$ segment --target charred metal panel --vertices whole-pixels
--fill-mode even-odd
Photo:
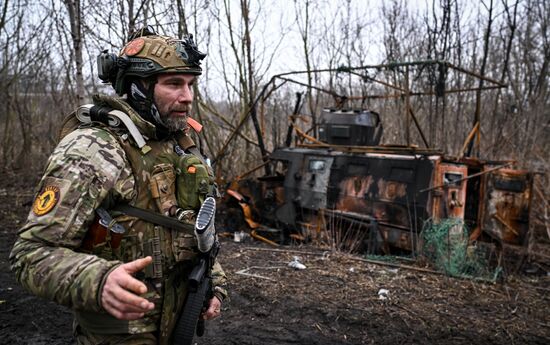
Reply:
[[[284,195],[285,199],[284,204],[280,206],[276,213],[278,222],[279,221],[290,226],[296,225],[297,217],[297,212],[300,207],[316,210],[326,207],[327,199],[327,191],[329,187],[328,180],[332,163],[332,159],[328,150],[316,150],[287,148],[274,151],[270,158],[274,160],[285,161],[287,168],[285,173],[284,188]]]
[[[435,221],[447,218],[455,218],[464,219],[465,212],[466,198],[467,182],[466,178],[468,173],[468,168],[463,164],[441,163],[436,165],[436,170],[434,176],[434,186],[442,186],[432,191],[432,216]]]
[[[422,227],[423,221],[429,217],[428,210],[428,193],[417,194],[417,191],[430,186],[434,168],[435,160],[423,155],[378,154],[342,155],[335,157],[331,179],[331,188],[329,194],[329,207],[340,211],[371,215],[378,221],[380,231],[385,242],[389,245],[409,250],[413,248],[415,235]]]
[[[327,193],[329,186],[329,180],[333,158],[329,156],[311,155],[305,155],[299,172],[300,178],[297,182],[298,191],[299,195],[298,204],[301,207],[314,210],[323,209],[327,207]]]
[[[525,171],[510,169],[500,169],[486,175],[486,196],[485,209],[483,223],[483,230],[492,236],[510,244],[524,244],[525,238],[528,231],[533,179],[533,174]],[[489,170],[489,165],[484,169]]]
[[[441,155],[403,154],[389,150],[385,153],[348,153],[326,149],[287,148],[274,151],[270,159],[284,161],[287,168],[282,183],[280,176],[277,183],[269,189],[275,198],[277,207],[275,212],[266,212],[274,215],[275,220],[290,227],[297,227],[298,222],[305,222],[303,215],[323,209],[373,217],[377,222],[379,231],[386,245],[409,250],[415,249],[417,235],[427,219],[459,218],[474,224],[481,224],[483,230],[508,243],[522,243],[527,231],[532,180],[532,174],[510,170],[498,170],[484,176],[483,172],[494,168],[482,162],[471,164],[467,162],[443,160]],[[481,177],[470,178],[473,172]],[[476,216],[481,217],[475,222]]]
[[[381,227],[380,232],[382,239],[385,244],[390,245],[394,247],[410,251],[416,250],[415,249],[416,234],[400,230],[385,226],[387,227]]]
[[[417,212],[425,216],[428,198],[426,194],[417,194],[416,191],[429,186],[431,179],[434,162],[422,156],[379,155],[371,154],[361,156],[343,155],[336,158],[331,179],[331,184],[338,187],[331,192],[329,206],[344,211],[365,213],[374,215],[377,219],[409,228],[410,222],[408,215],[408,207],[418,207]]]
[[[474,162],[474,164],[468,164],[468,176],[475,176],[469,178],[467,183],[464,221],[468,229],[471,229],[471,239],[474,240],[481,234],[480,220],[480,216],[483,211],[483,200],[485,196],[483,180],[480,174],[482,168],[479,164],[479,162]]]
[[[342,145],[369,146],[378,145],[382,134],[382,127],[379,116],[377,113],[366,110],[346,110],[325,108],[322,112],[320,117],[319,134],[319,139],[329,144]]]

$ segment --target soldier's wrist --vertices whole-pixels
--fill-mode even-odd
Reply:
[[[227,297],[227,291],[223,288],[219,286],[215,286],[213,289],[213,295],[221,301],[219,302],[224,302],[224,301]]]
[[[108,277],[110,273],[123,264],[121,263],[123,262],[117,262],[111,266],[105,273],[102,278],[97,292],[97,298],[96,298],[98,307],[99,306],[99,311],[105,311],[102,304],[102,294],[104,286]]]

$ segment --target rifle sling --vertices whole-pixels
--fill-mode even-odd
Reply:
[[[146,221],[154,224],[182,232],[190,234],[194,234],[194,226],[190,224],[183,223],[173,218],[148,210],[140,208],[125,204],[114,206],[111,210],[120,212],[129,216],[135,217]]]

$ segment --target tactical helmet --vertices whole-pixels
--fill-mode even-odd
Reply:
[[[203,73],[199,63],[207,55],[199,52],[191,34],[181,39],[157,35],[151,27],[146,27],[132,34],[128,42],[120,52],[118,56],[104,51],[98,56],[98,65],[99,77],[103,82],[112,84],[117,94],[122,95],[126,92],[126,82],[129,77],[145,78],[162,73],[187,73],[197,75]]]

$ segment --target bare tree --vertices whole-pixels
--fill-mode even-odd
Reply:
[[[113,92],[97,82],[95,57],[102,49],[117,50],[126,42],[130,32],[147,24],[163,29],[163,33],[181,35],[192,32],[201,49],[207,49],[209,54],[204,63],[204,72],[197,89],[196,117],[205,124],[204,148],[213,156],[218,156],[221,169],[228,177],[254,166],[261,156],[283,142],[296,93],[315,85],[350,94],[373,92],[400,93],[405,85],[405,70],[381,71],[363,78],[334,75],[324,80],[310,71],[319,68],[343,68],[380,62],[443,59],[506,83],[510,88],[497,91],[463,93],[444,97],[412,98],[409,107],[414,111],[421,126],[429,129],[430,146],[458,153],[473,123],[482,123],[483,139],[476,150],[491,158],[515,157],[533,166],[548,158],[549,79],[550,50],[548,22],[550,17],[549,2],[538,0],[487,0],[479,5],[465,0],[435,0],[427,2],[424,14],[404,0],[384,2],[380,11],[374,11],[374,6],[357,0],[339,0],[335,2],[320,0],[295,1],[293,6],[282,8],[269,2],[206,0],[190,2],[153,3],[149,0],[107,0],[101,3],[82,0],[35,2],[24,0],[8,0],[0,3],[0,129],[2,133],[1,160],[13,168],[13,162],[47,154],[55,142],[53,138],[62,116],[80,103],[93,92]],[[385,125],[384,143],[404,143],[410,119],[402,101],[397,97],[367,100],[362,103],[347,101],[349,106],[368,107],[381,113]],[[409,88],[427,88],[437,95],[451,86],[468,89],[484,84],[443,70],[434,70],[418,73],[410,70]],[[291,69],[305,70],[303,86],[291,88],[272,84],[269,91],[272,98],[257,100],[258,93],[272,75]],[[335,98],[316,91],[307,91],[308,114],[301,126],[316,128],[321,107],[335,105]],[[394,89],[369,82],[385,75]],[[229,162],[239,162],[240,171],[222,168]],[[418,142],[418,134],[414,130],[410,132],[410,142]],[[373,61],[377,49],[382,52],[381,61]],[[33,12],[33,16],[24,16],[23,9]],[[266,143],[260,153],[260,138]],[[283,42],[285,35],[296,39]],[[279,15],[279,27],[273,24]],[[294,53],[297,59],[286,59]]]
[[[82,29],[82,8],[80,0],[64,0],[63,2],[65,5],[69,16],[70,30],[72,40],[72,44],[74,60],[76,91],[75,93],[77,104],[82,103],[85,91],[84,87],[83,68],[83,43],[84,45]]]

